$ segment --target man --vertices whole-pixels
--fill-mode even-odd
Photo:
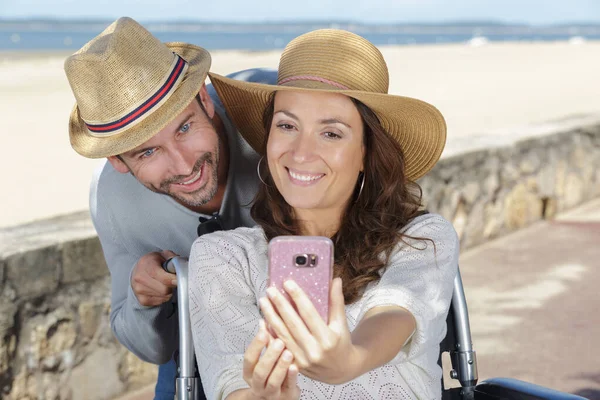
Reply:
[[[171,300],[176,284],[173,276],[160,267],[166,259],[175,255],[189,256],[190,247],[197,235],[218,229],[228,229],[254,225],[248,212],[258,184],[256,169],[258,157],[230,122],[215,94],[211,95],[204,84],[210,65],[210,55],[203,48],[183,43],[162,43],[131,18],[121,18],[65,61],[65,71],[77,102],[70,116],[70,139],[73,148],[83,156],[109,160],[94,174],[90,194],[90,210],[111,275],[111,325],[116,338],[142,360],[158,364],[167,363],[178,347],[178,333],[176,309]],[[167,388],[159,387],[167,369],[160,372],[157,398],[174,398],[174,367],[167,379]],[[276,72],[245,73],[245,80],[274,83]],[[160,390],[168,392],[166,397],[160,397]]]

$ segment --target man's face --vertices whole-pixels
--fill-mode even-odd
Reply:
[[[214,110],[211,103],[205,112],[195,98],[180,115],[176,117],[163,129],[148,141],[134,149],[117,157],[108,157],[111,164],[120,172],[130,172],[145,186],[154,192],[169,195],[182,204],[189,207],[199,207],[210,201],[216,194],[218,187],[219,138],[211,120]]]

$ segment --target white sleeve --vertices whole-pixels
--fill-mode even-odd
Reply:
[[[252,260],[248,260],[247,251],[235,240],[240,236],[232,232],[217,232],[199,237],[192,246],[189,265],[190,283],[189,292],[191,321],[194,345],[200,373],[206,397],[210,399],[223,399],[233,391],[248,387],[242,377],[244,352],[254,337],[258,329],[258,322],[261,317],[250,275],[256,268]]]
[[[430,239],[425,241],[419,240],[405,239],[410,245],[401,242],[391,255],[390,260],[378,283],[369,287],[363,296],[359,320],[372,308],[385,305],[397,305],[410,311],[416,320],[416,330],[408,342],[391,362],[397,363],[418,357],[433,346],[438,346],[446,332],[446,318],[452,297],[454,280],[458,267],[459,241],[453,226],[439,215],[429,214],[418,218],[405,234],[412,237]]]

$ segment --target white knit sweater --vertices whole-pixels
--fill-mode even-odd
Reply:
[[[428,214],[415,218],[403,231],[410,236],[432,239],[435,245],[428,241],[410,241],[414,248],[403,243],[397,246],[379,282],[368,287],[360,300],[345,307],[350,331],[354,330],[365,313],[374,307],[385,305],[397,305],[405,308],[413,314],[418,325],[412,337],[392,361],[346,384],[336,385],[325,384],[300,375],[301,399],[439,399],[441,395],[441,370],[437,363],[440,343],[446,332],[445,321],[452,295],[453,280],[457,272],[459,245],[457,235],[451,224],[439,215]],[[236,390],[248,387],[242,377],[243,354],[256,333],[261,315],[257,300],[265,295],[268,279],[267,243],[261,228],[254,227],[225,232],[218,232],[200,237],[193,244],[190,257],[190,310],[195,348],[205,393],[209,399],[223,399]]]

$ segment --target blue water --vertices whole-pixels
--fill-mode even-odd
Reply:
[[[201,46],[209,50],[232,49],[240,49],[254,51],[276,49],[282,49],[289,41],[303,32],[210,32],[174,32],[162,31],[153,33],[163,41],[183,41]],[[90,31],[16,31],[0,30],[0,50],[77,50],[100,32]],[[413,34],[391,33],[360,33],[375,45],[455,43],[467,42],[473,36],[469,34]],[[567,40],[572,36],[567,34],[533,34],[485,34],[486,38],[490,41],[562,41]],[[588,40],[600,40],[600,34],[584,36]]]

